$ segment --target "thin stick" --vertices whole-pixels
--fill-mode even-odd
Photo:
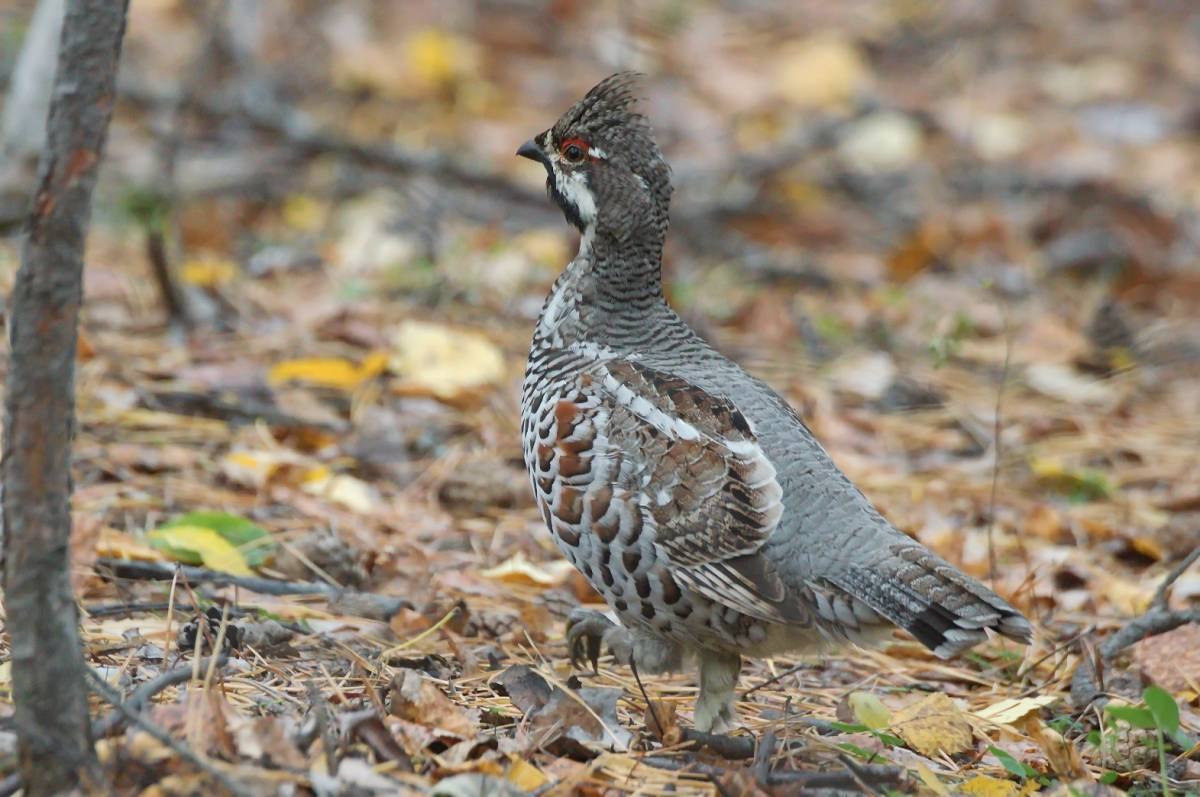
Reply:
[[[656,731],[655,735],[662,741],[667,731],[660,719],[654,703],[649,697],[647,692],[640,678],[635,659],[631,654],[629,664],[631,672],[654,721]]]
[[[997,561],[994,540],[994,534],[999,475],[1002,455],[1003,399],[1011,362],[1012,337],[1009,316],[1006,303],[1002,303],[1005,335],[1005,354],[995,402],[993,430],[993,443],[994,459],[990,489],[987,534],[987,540],[990,584],[994,589],[997,570]]]
[[[163,729],[131,709],[122,702],[119,694],[97,673],[92,668],[86,668],[85,673],[94,691],[110,704],[130,722],[176,753],[181,758],[212,777],[230,792],[240,797],[253,797],[254,792],[245,788],[226,773],[194,752],[183,743],[175,739]]]
[[[193,665],[189,663],[163,673],[151,680],[144,683],[135,689],[123,703],[130,711],[141,711],[152,698],[164,690],[191,680]],[[95,721],[92,726],[92,738],[103,738],[116,731],[127,717],[120,712],[115,711]],[[212,658],[217,667],[223,667],[229,658],[223,654]],[[201,660],[200,665],[206,667],[210,666],[209,660]]]
[[[1173,585],[1191,565],[1200,559],[1200,546],[1197,546],[1194,550],[1172,569],[1162,581],[1156,591],[1151,602],[1151,606],[1166,609],[1170,589]]]

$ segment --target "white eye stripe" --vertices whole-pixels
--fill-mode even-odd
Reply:
[[[591,157],[601,159],[607,159],[606,153],[601,149],[597,147],[590,147],[587,154]]]

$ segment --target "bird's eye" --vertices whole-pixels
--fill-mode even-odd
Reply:
[[[587,145],[578,139],[570,139],[564,142],[561,151],[564,158],[568,161],[574,163],[578,163],[585,159],[587,151]]]

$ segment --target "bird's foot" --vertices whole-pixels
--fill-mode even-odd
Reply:
[[[593,672],[598,672],[598,660],[603,648],[607,647],[617,661],[627,664],[632,660],[633,640],[628,630],[612,622],[601,612],[579,608],[571,610],[567,623],[567,646],[572,666],[580,666],[581,662],[586,661],[591,663]]]

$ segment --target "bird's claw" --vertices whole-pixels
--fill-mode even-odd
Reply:
[[[608,619],[604,614],[593,610],[575,608],[568,617],[566,639],[569,656],[573,667],[580,667],[582,662],[589,662],[594,673],[598,673],[598,661],[603,646],[607,644],[611,652],[619,656],[619,649],[628,646],[622,644],[628,632]]]

